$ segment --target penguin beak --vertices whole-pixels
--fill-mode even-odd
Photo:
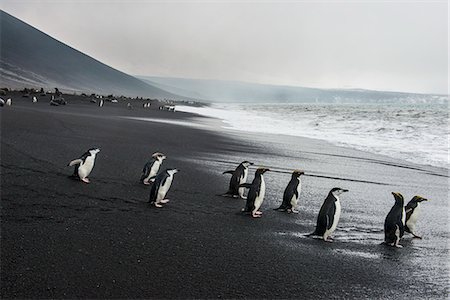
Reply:
[[[348,192],[350,190],[346,189],[342,189],[342,192]]]

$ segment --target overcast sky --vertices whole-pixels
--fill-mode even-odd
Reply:
[[[39,1],[1,0],[0,8],[61,41],[113,67],[130,74],[193,78],[233,80],[273,84],[331,88],[358,88],[435,93],[447,93],[448,83],[448,1],[251,1],[114,1]]]

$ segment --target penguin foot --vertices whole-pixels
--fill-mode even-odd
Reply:
[[[155,204],[154,202],[155,207],[160,208],[164,207],[160,204],[155,202]]]
[[[159,202],[164,204],[170,201],[169,199],[162,199],[164,200],[160,200]]]
[[[149,185],[151,184],[147,181],[143,181],[143,184],[145,185]]]
[[[256,215],[262,215],[262,212],[261,211],[257,211],[253,213]]]
[[[293,209],[289,212],[296,214],[300,213],[299,212],[298,210]]]
[[[254,218],[260,218],[263,216],[261,214],[257,214],[253,213],[252,216]]]
[[[82,178],[81,180],[86,183],[90,183],[90,180],[87,178]]]
[[[422,237],[417,235],[413,234],[413,238],[422,239]]]
[[[403,246],[398,244],[396,244],[395,247],[398,248],[403,248]]]

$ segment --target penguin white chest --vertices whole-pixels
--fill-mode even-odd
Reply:
[[[298,200],[300,196],[301,190],[301,181],[299,178],[297,188],[297,195],[298,195],[296,198],[295,193],[292,197],[291,202],[292,208],[296,208],[297,204],[298,204]]]
[[[411,214],[409,218],[406,222],[406,225],[410,228],[408,229],[414,230],[418,218],[419,212],[419,208],[420,202],[419,204],[418,202],[416,207]]]
[[[156,176],[159,170],[161,163],[159,160],[156,160],[152,165],[150,171],[150,173],[148,178],[155,176]]]
[[[248,173],[248,168],[245,168],[243,172],[243,174],[240,178],[240,184],[245,183],[247,181]]]
[[[402,211],[402,217],[401,218],[403,226],[405,225],[406,214],[405,209],[403,206]]]
[[[326,230],[324,236],[329,236],[336,230],[338,222],[339,222],[341,211],[341,205],[338,197],[336,197],[336,201],[334,203],[335,207],[335,211],[332,225],[331,225],[330,229]]]
[[[95,155],[92,155],[87,157],[84,163],[80,165],[78,169],[78,173],[80,178],[84,178],[88,176],[91,172],[94,166],[95,160]]]
[[[163,200],[165,197],[171,186],[173,179],[173,174],[172,174],[165,180],[164,184],[161,185],[158,191],[158,195],[157,200]]]
[[[265,182],[263,176],[261,176],[260,191],[255,200],[254,207],[255,205],[255,210],[258,210],[261,206],[263,202],[265,195]]]

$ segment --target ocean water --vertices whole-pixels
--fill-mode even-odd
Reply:
[[[212,106],[199,108],[184,106],[176,107],[181,111],[192,112],[221,119],[224,123],[223,128],[243,131],[308,137],[328,141],[335,144],[408,161],[419,164],[450,168],[449,157],[449,104],[431,103],[411,104],[266,104],[213,104]]]

